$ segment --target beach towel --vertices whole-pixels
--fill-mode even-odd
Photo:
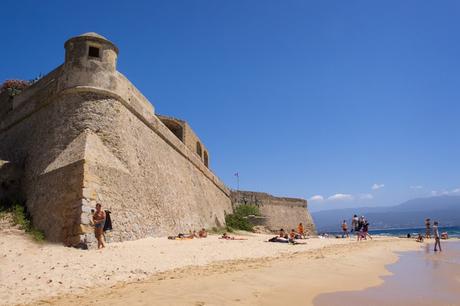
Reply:
[[[105,214],[106,216],[104,225],[103,230],[104,232],[110,230],[114,229],[112,227],[112,222],[110,214],[111,214],[111,211],[107,210],[105,210]]]

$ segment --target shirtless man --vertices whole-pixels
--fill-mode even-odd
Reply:
[[[201,238],[207,238],[207,230],[206,232],[205,228],[202,228],[198,233],[198,237]]]
[[[305,238],[305,234],[303,224],[301,223],[299,223],[297,230],[298,234],[302,237],[300,238]]]
[[[101,209],[102,207],[100,203],[96,203],[96,210],[94,214],[93,215],[93,222],[95,226],[95,236],[98,242],[98,249],[106,247],[105,246],[103,236],[103,229],[106,217],[105,212]]]

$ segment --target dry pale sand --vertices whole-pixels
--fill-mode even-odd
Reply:
[[[395,261],[397,257],[393,252],[414,249],[420,246],[412,241],[394,238],[380,238],[373,241],[358,243],[350,239],[308,239],[306,245],[293,245],[264,242],[270,235],[248,235],[246,241],[225,241],[213,236],[203,239],[174,241],[163,238],[150,238],[129,242],[109,244],[106,249],[84,251],[52,244],[37,244],[15,229],[0,232],[0,303],[5,305],[21,303],[65,305],[104,305],[108,304],[123,305],[152,305],[152,300],[157,305],[283,305],[288,297],[291,304],[308,304],[316,294],[331,291],[363,288],[379,284],[381,275],[385,274],[384,265]],[[290,293],[280,295],[279,290]]]

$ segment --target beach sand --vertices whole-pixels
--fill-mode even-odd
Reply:
[[[135,241],[109,244],[105,250],[79,250],[51,244],[37,244],[16,229],[0,233],[0,303],[6,305],[20,303],[63,305],[151,305],[154,300],[156,305],[280,305],[288,303],[308,305],[317,294],[346,290],[357,290],[382,283],[380,276],[387,274],[384,265],[397,261],[397,255],[393,252],[419,249],[420,245],[410,240],[386,237],[358,243],[353,239],[308,239],[306,245],[293,245],[263,242],[271,235],[249,234],[246,241],[225,241],[213,236],[203,239],[174,241],[163,238],[148,238]]]

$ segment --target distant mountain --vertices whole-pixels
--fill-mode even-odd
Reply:
[[[460,196],[439,196],[435,197],[419,198],[408,201],[396,206],[386,207],[381,207],[353,208],[313,212],[312,216],[315,222],[318,232],[335,231],[340,231],[340,226],[343,220],[347,220],[347,222],[350,226],[351,218],[355,213],[359,216],[364,215],[369,221],[372,229],[405,228],[424,227],[424,220],[428,218],[439,221],[441,226],[460,226]]]

